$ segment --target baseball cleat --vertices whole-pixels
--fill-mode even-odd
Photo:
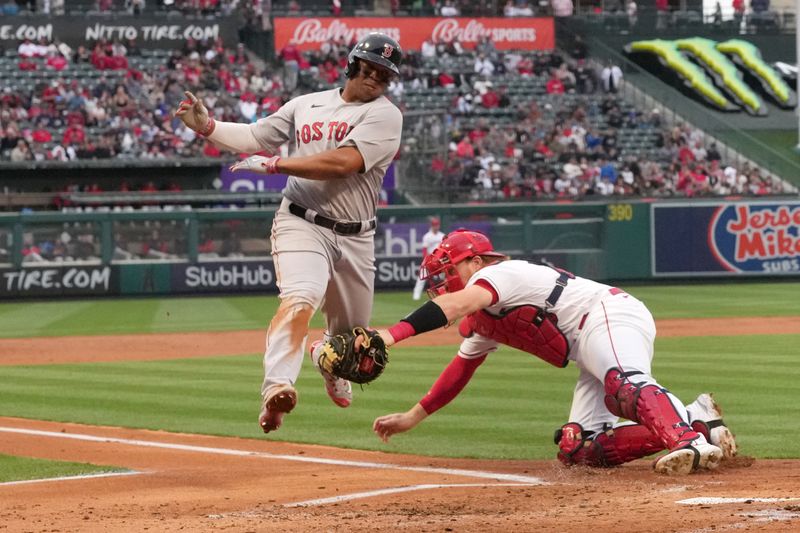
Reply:
[[[324,379],[326,391],[331,400],[338,406],[344,408],[348,407],[351,403],[352,399],[352,387],[350,381],[334,376],[320,367],[318,363],[321,347],[324,343],[323,340],[318,340],[311,343],[309,349],[311,360]]]
[[[733,434],[722,419],[722,410],[714,399],[712,394],[703,393],[693,402],[686,406],[694,430],[704,435],[708,441],[722,450],[724,459],[729,460],[737,454],[738,448]]]
[[[723,453],[721,449],[714,445],[707,443],[701,436],[687,445],[677,449],[673,450],[656,460],[654,465],[654,469],[657,473],[669,475],[683,475],[688,474],[698,469],[714,469],[718,467],[723,457]]]
[[[289,385],[286,385],[275,392],[265,401],[259,416],[259,423],[265,434],[278,429],[281,425],[284,415],[292,411],[297,402],[297,394],[294,388]]]

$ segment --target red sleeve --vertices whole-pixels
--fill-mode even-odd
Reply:
[[[482,364],[486,357],[486,353],[480,356],[480,357],[469,359],[456,355],[449,365],[446,367],[425,397],[419,402],[427,414],[431,414],[448,404],[451,401],[461,392],[470,380],[478,366]]]
[[[489,291],[492,295],[492,300],[490,305],[495,305],[499,299],[497,292],[493,286],[487,281],[483,279],[479,279],[473,284],[479,286]]]

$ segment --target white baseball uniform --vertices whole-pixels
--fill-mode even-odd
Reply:
[[[441,243],[445,235],[442,231],[431,229],[424,234],[422,239],[423,251],[423,259]],[[413,290],[413,299],[418,300],[420,299],[427,280],[418,279]]]
[[[284,199],[275,215],[271,233],[272,251],[281,300],[291,299],[324,311],[328,334],[336,334],[357,325],[369,324],[371,316],[374,286],[374,230],[377,204],[385,172],[399,149],[403,114],[383,95],[370,102],[345,102],[339,88],[295,97],[275,113],[251,125],[251,133],[265,150],[277,153],[282,143],[289,142],[290,156],[307,156],[344,146],[356,146],[364,160],[365,171],[344,179],[314,180],[290,176],[283,192]],[[266,398],[273,387],[294,384],[300,371],[307,334],[289,329],[290,318],[279,314],[273,318],[267,333],[262,394]],[[362,224],[359,233],[344,235],[312,222],[317,214],[335,221]],[[296,215],[298,208],[305,213],[303,217]]]
[[[652,315],[642,302],[619,289],[581,277],[570,278],[554,307],[549,310],[558,317],[558,326],[567,338],[570,346],[569,357],[579,367],[579,378],[574,392],[569,421],[579,423],[587,431],[600,431],[604,424],[614,425],[619,418],[609,411],[605,404],[604,378],[609,369],[616,367],[626,371],[639,371],[635,381],[658,385],[651,375],[651,365],[656,328]],[[498,300],[484,310],[491,314],[500,315],[503,310],[525,305],[532,305],[545,308],[545,301],[552,292],[560,273],[553,268],[517,260],[509,260],[487,266],[476,272],[467,283],[467,287],[477,283],[492,288]],[[470,359],[497,350],[498,342],[475,333],[462,341],[458,356]],[[672,401],[681,417],[687,422],[687,413],[682,403],[670,393]]]

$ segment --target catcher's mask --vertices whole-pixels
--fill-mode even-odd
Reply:
[[[359,68],[358,60],[364,60],[382,66],[390,70],[395,75],[399,75],[399,66],[402,61],[402,50],[398,42],[385,34],[377,32],[371,32],[359,40],[348,55],[348,62],[344,72],[347,78],[353,78],[358,74]]]
[[[420,268],[420,279],[427,280],[429,285],[428,294],[431,299],[443,294],[455,292],[465,287],[455,267],[458,263],[476,256],[484,256],[505,258],[505,255],[495,251],[491,242],[486,236],[481,233],[464,229],[458,229],[448,234],[437,247],[424,259]]]

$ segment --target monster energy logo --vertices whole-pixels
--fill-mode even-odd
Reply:
[[[737,39],[719,42],[704,38],[695,37],[671,41],[658,39],[631,42],[623,48],[628,54],[637,53],[654,54],[664,66],[676,72],[687,85],[710,104],[722,110],[731,111],[742,109],[753,115],[762,116],[767,114],[767,109],[760,97],[742,79],[742,70],[751,74],[759,83],[762,89],[781,107],[792,108],[797,104],[796,94],[773,68],[763,60],[760,51],[749,42]]]

